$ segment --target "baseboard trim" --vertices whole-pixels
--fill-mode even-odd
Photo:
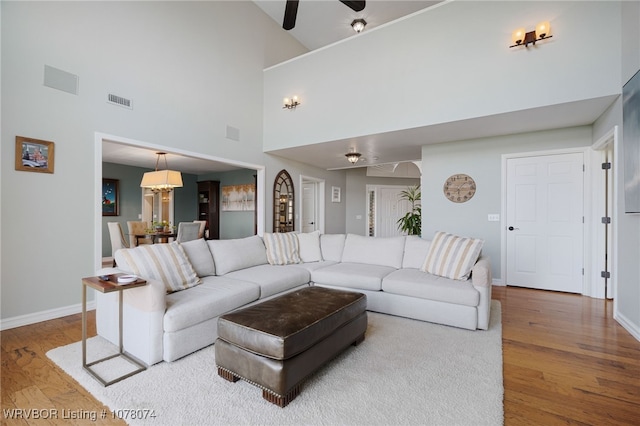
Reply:
[[[492,285],[495,286],[505,286],[501,279],[492,278]]]
[[[2,331],[27,325],[71,315],[77,314],[82,312],[82,304],[81,303],[73,305],[42,311],[30,314],[22,315],[0,320],[0,331]],[[87,301],[87,310],[95,310],[95,300]]]
[[[640,328],[623,315],[618,312],[614,312],[614,319],[637,340],[640,341]]]

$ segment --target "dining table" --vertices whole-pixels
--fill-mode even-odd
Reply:
[[[153,233],[135,234],[135,238],[136,246],[138,246],[140,239],[150,239],[152,244],[165,242],[164,243],[169,242],[169,238],[176,238],[177,234],[174,232],[151,232]]]

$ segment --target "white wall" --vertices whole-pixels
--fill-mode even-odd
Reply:
[[[263,68],[306,51],[251,2],[1,2],[2,71],[1,106],[1,231],[2,235],[1,306],[2,319],[76,306],[80,303],[80,277],[94,275],[95,259],[94,212],[97,199],[94,189],[94,134],[99,132],[249,163],[262,164],[266,162],[262,149]],[[55,142],[55,174],[30,173],[14,170],[14,143],[16,134]],[[46,64],[80,76],[78,96],[43,86],[43,69]],[[133,110],[107,105],[106,98],[108,91],[133,99]],[[230,141],[224,137],[227,123],[240,129],[240,142]]]
[[[450,122],[611,95],[620,94],[620,4],[616,2],[586,2],[455,1],[445,3],[393,24],[367,31],[326,49],[312,52],[265,71],[264,118],[264,144],[266,152],[270,150]],[[531,30],[543,19],[551,22],[553,37],[537,47],[509,49],[512,31],[522,25]],[[295,120],[288,114],[281,114],[281,99],[292,94],[300,95],[305,108],[296,110]]]
[[[622,167],[614,167],[613,169],[619,184],[617,194],[619,202],[617,216],[612,219],[617,229],[613,274],[616,274],[617,292],[615,303],[614,317],[631,333],[640,341],[640,261],[640,214],[624,214],[624,192],[622,182],[624,182],[624,171]],[[640,68],[640,2],[622,2],[621,18],[622,26],[622,53],[621,80],[622,84],[626,83]],[[622,102],[620,98],[609,109],[594,125],[594,142],[600,138],[614,127],[618,126],[619,138],[618,151],[619,165],[623,164],[622,160],[624,153],[622,141],[624,137],[622,122]]]

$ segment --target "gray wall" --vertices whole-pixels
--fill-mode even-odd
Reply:
[[[423,237],[430,239],[436,231],[445,231],[460,235],[477,237],[486,241],[482,252],[491,258],[492,270],[494,279],[501,279],[501,259],[500,222],[488,222],[487,214],[501,213],[501,184],[502,154],[587,146],[591,145],[591,126],[585,126],[500,137],[462,141],[444,144],[427,145],[422,147],[422,195]],[[477,187],[474,197],[466,203],[451,203],[443,194],[442,188],[445,181],[450,175],[459,173],[468,174],[475,180]]]
[[[0,161],[2,281],[0,314],[3,320],[43,312],[54,315],[77,312],[80,302],[80,278],[94,274],[102,253],[100,205],[100,144],[96,142],[96,132],[144,142],[159,150],[173,148],[256,164],[263,164],[263,71],[265,67],[307,51],[251,1],[236,2],[1,2],[1,96]],[[22,172],[14,169],[14,142],[17,135],[55,142],[55,174]],[[43,86],[43,71],[46,64],[79,76],[79,89],[76,95]],[[133,99],[133,110],[106,103],[108,92]],[[25,237],[44,221],[51,225],[35,244],[28,243]],[[224,137],[227,124],[240,129],[240,141],[230,141]]]

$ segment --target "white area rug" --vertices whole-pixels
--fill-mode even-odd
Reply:
[[[271,424],[284,425],[420,425],[503,425],[503,392],[501,326],[501,308],[498,301],[492,301],[491,328],[487,331],[470,331],[370,312],[365,341],[356,347],[352,346],[305,382],[300,395],[283,409],[264,400],[260,389],[243,381],[229,383],[217,375],[213,345],[172,363],[160,363],[141,373],[105,388],[81,368],[81,342],[50,350],[47,355],[99,400],[113,410],[152,410],[155,417],[142,420],[128,418],[128,424],[178,425],[232,424],[237,425]],[[88,361],[115,351],[115,347],[98,336],[88,340]],[[123,366],[109,365],[106,370],[115,373]]]

